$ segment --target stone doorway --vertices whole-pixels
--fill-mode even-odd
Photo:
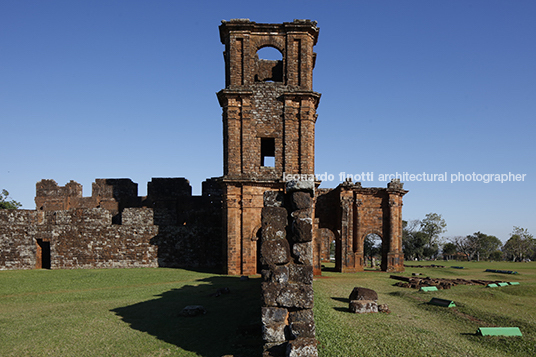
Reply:
[[[44,241],[41,239],[37,239],[36,244],[37,242],[36,259],[36,269],[51,269],[51,256],[50,241]]]

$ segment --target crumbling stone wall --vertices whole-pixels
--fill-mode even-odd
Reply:
[[[67,268],[158,267],[157,251],[150,241],[157,233],[158,228],[152,224],[152,217],[151,210],[146,208],[125,208],[127,218],[122,225],[113,225],[111,212],[102,208],[93,208],[89,209],[75,209],[60,211],[46,211],[44,223],[41,229],[43,240],[50,242],[50,260],[52,269]],[[39,257],[37,257],[37,264],[39,264]]]
[[[123,225],[112,225],[112,214],[103,208],[92,208],[42,212],[26,210],[0,210],[0,245],[2,252],[0,259],[0,269],[31,269],[43,266],[43,260],[48,261],[47,267],[54,269],[67,268],[137,267],[158,267],[156,248],[149,242],[157,233],[157,227],[152,224],[151,209],[141,208],[126,209],[128,217],[133,215],[136,219],[127,219]],[[43,252],[41,248],[45,241],[51,250]],[[42,256],[49,253],[48,257]]]
[[[302,182],[288,184],[286,192],[267,191],[264,196],[264,207],[262,211],[262,225],[261,258],[263,282],[262,287],[262,316],[264,348],[264,356],[305,356],[310,357],[317,356],[313,310],[313,220],[313,203],[314,187],[312,181],[306,185]]]
[[[35,267],[36,244],[36,238],[41,235],[37,227],[43,215],[35,211],[27,210],[12,210],[0,209],[0,270],[7,269],[31,269]]]
[[[82,186],[73,181],[62,187],[52,180],[42,180],[36,184],[36,211],[26,210],[0,210],[0,269],[140,267],[150,267],[221,268],[221,249],[213,248],[221,246],[221,191],[216,180],[207,180],[203,185],[203,196],[192,196],[190,183],[184,178],[154,178],[148,185],[148,197],[137,197],[137,184],[128,179],[97,179],[93,186],[92,197],[82,197]]]

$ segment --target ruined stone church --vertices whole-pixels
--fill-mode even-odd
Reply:
[[[83,197],[81,185],[72,181],[61,187],[54,180],[42,180],[36,184],[36,210],[0,210],[0,269],[128,267],[174,267],[219,269],[230,275],[254,275],[260,270],[261,215],[265,191],[285,192],[286,176],[314,177],[316,111],[321,95],[313,90],[313,71],[317,54],[313,50],[318,39],[319,29],[315,21],[301,20],[279,24],[256,23],[245,19],[223,21],[219,28],[221,41],[224,46],[225,74],[225,88],[217,93],[223,120],[223,176],[209,179],[203,183],[201,196],[192,196],[190,183],[185,178],[154,178],[148,183],[147,196],[138,196],[138,185],[129,179],[97,179],[93,184],[91,197]],[[385,271],[403,271],[402,234],[402,198],[407,192],[399,181],[391,181],[386,188],[363,188],[360,183],[345,182],[332,189],[319,189],[320,182],[314,182],[311,257],[315,273],[320,274],[321,263],[330,259],[330,244],[335,241],[336,270],[342,272],[362,271],[365,265],[364,240],[371,233],[382,239],[381,269]],[[282,56],[277,61],[259,58],[258,52],[265,47],[275,48]]]

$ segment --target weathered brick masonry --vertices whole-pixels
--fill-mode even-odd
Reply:
[[[318,260],[329,260],[329,252],[330,242],[335,241],[335,254],[336,270],[342,272],[352,272],[363,271],[365,266],[364,247],[364,241],[368,234],[377,234],[382,240],[382,251],[381,270],[390,272],[403,271],[402,232],[402,197],[409,191],[403,190],[403,184],[397,181],[391,181],[386,188],[363,188],[360,183],[345,182],[334,189],[317,190],[316,201],[315,232],[315,246],[318,251],[316,255]]]
[[[223,178],[224,256],[226,260],[225,269],[228,274],[247,275],[258,273],[258,239],[261,226],[261,212],[263,205],[263,195],[265,191],[282,191],[284,187],[283,174],[314,174],[314,131],[317,107],[320,95],[312,90],[312,73],[316,55],[313,51],[318,35],[318,29],[315,22],[307,20],[298,20],[281,24],[258,24],[245,19],[236,19],[229,21],[223,21],[220,27],[220,38],[225,47],[226,87],[217,94],[223,112],[224,142],[224,174]],[[266,60],[258,58],[258,51],[265,47],[273,47],[281,53],[282,60]],[[274,161],[268,163],[268,158]]]
[[[224,267],[227,274],[248,275],[258,273],[258,242],[261,225],[262,195],[266,191],[284,191],[285,175],[314,176],[314,147],[316,111],[321,95],[313,91],[312,76],[316,58],[313,48],[317,41],[319,30],[314,21],[301,20],[280,24],[258,24],[245,19],[236,19],[222,22],[220,29],[220,38],[225,47],[226,88],[218,93],[218,99],[223,110],[224,152],[223,201]],[[371,233],[378,234],[383,239],[382,270],[403,271],[403,257],[401,249],[402,229],[402,197],[406,192],[400,183],[391,183],[388,188],[362,188],[360,183],[345,183],[332,190],[319,190],[313,212],[315,218],[314,247],[315,254],[314,265],[315,274],[320,274],[321,260],[329,260],[329,247],[332,240],[337,246],[336,265],[337,271],[350,272],[363,270],[365,261],[363,247],[364,238]],[[281,60],[264,60],[258,58],[258,51],[265,47],[273,47],[281,53]],[[266,157],[273,157],[273,165],[265,164]]]
[[[59,186],[52,180],[43,180],[37,183],[36,210],[0,210],[0,269],[65,268],[146,267],[205,267],[218,268],[221,264],[221,251],[213,248],[221,245],[221,192],[210,179],[204,185],[204,195],[197,197],[191,195],[191,188],[187,180],[180,178],[155,178],[148,185],[148,197],[137,197],[137,185],[128,179],[99,179],[94,183],[91,197],[82,197],[82,186],[73,181],[64,186]]]

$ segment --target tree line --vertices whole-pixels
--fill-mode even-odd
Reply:
[[[445,259],[473,260],[504,260],[519,261],[536,260],[536,238],[525,228],[514,226],[509,238],[504,244],[496,236],[485,234],[479,231],[466,236],[457,236],[446,239],[441,236],[446,230],[447,224],[440,214],[434,213],[429,213],[421,220],[403,221],[403,249],[405,260],[413,260],[436,259],[441,256]]]

